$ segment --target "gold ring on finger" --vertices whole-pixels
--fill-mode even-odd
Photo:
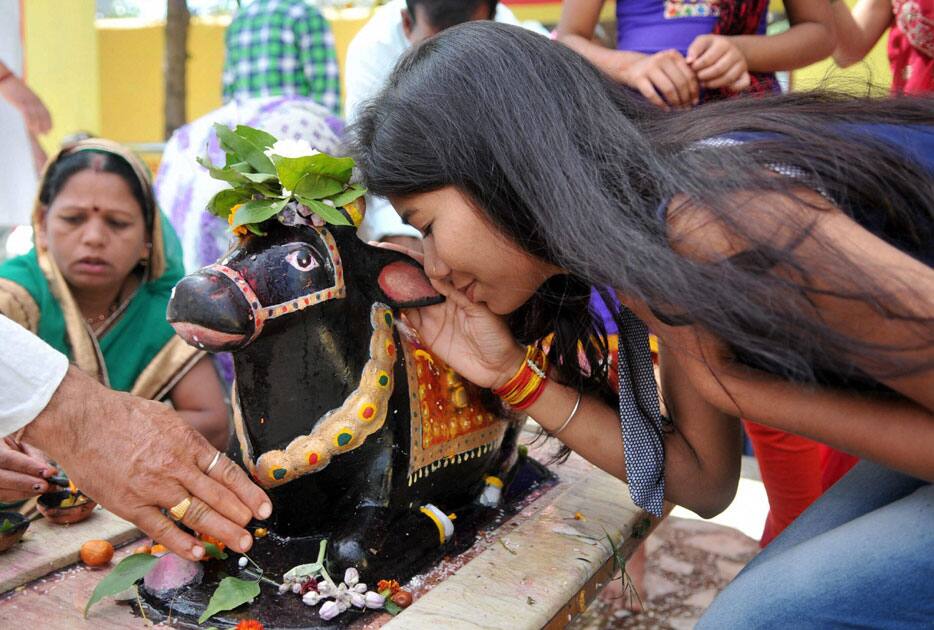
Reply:
[[[186,514],[192,503],[191,497],[187,497],[171,508],[169,509],[169,513],[175,521],[181,521]]]

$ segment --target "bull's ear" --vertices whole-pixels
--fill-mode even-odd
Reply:
[[[395,260],[388,261],[379,271],[377,281],[377,287],[382,299],[393,308],[410,308],[436,304],[444,301],[444,297],[433,288],[427,276],[422,268],[418,263],[403,255],[392,252],[385,252],[395,254]]]

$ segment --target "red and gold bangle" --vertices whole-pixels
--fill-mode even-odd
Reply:
[[[514,376],[501,387],[492,391],[512,407],[522,410],[530,406],[540,397],[546,383],[547,357],[542,349],[536,346],[527,346],[525,360]]]

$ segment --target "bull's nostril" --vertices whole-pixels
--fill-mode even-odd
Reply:
[[[253,334],[253,325],[250,308],[244,296],[231,281],[206,269],[184,277],[175,287],[167,309],[167,319],[187,342],[198,347],[216,351],[230,349]]]

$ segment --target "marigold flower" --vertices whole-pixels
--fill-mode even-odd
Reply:
[[[234,630],[264,630],[264,626],[260,621],[253,619],[240,620],[237,624]]]
[[[389,590],[392,595],[399,591],[401,587],[397,580],[379,580],[377,587],[377,591],[381,593],[387,590]]]

